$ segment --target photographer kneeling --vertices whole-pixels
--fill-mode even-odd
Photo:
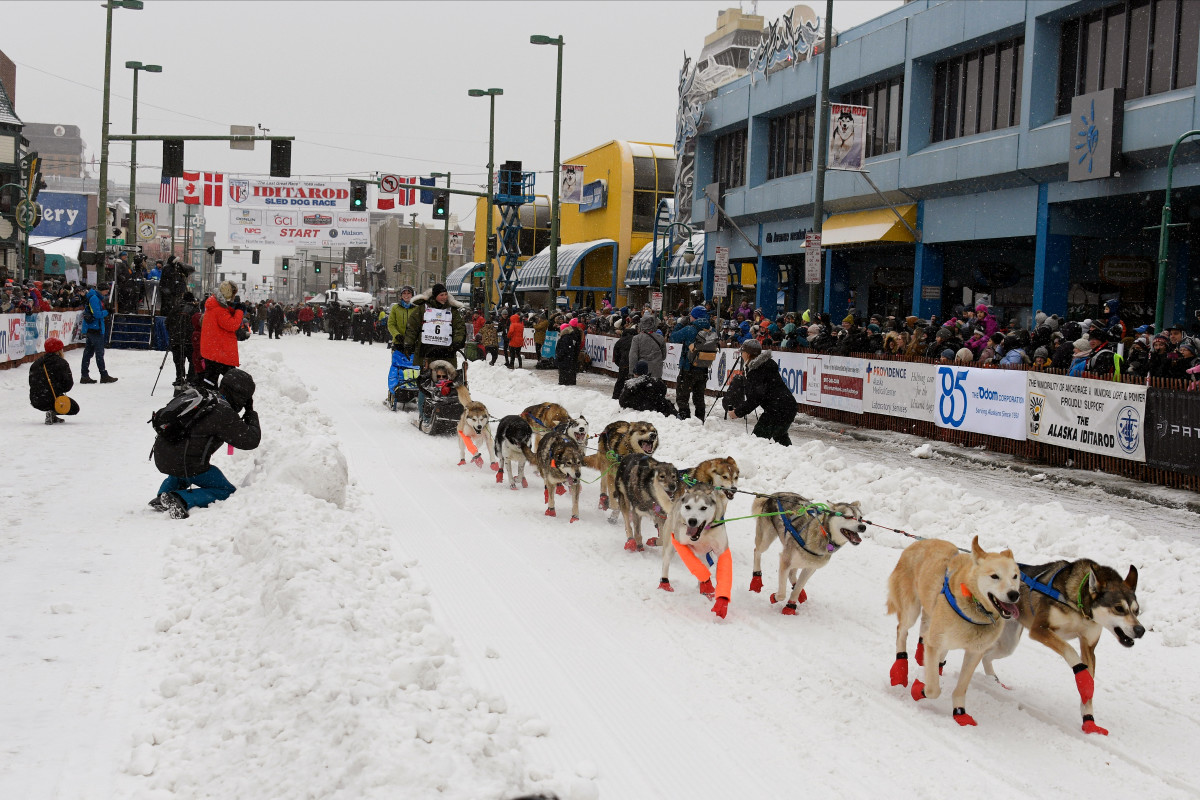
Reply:
[[[762,407],[763,411],[753,430],[755,436],[772,440],[789,447],[791,443],[788,431],[797,414],[797,402],[780,375],[778,369],[769,352],[763,352],[761,345],[753,339],[747,339],[741,346],[741,357],[745,365],[743,374],[737,377],[727,396],[725,405],[729,416],[735,419],[749,415],[755,408]]]

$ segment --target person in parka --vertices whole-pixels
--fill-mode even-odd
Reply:
[[[232,281],[224,281],[217,287],[217,291],[206,300],[201,330],[200,353],[205,362],[203,379],[213,388],[217,387],[220,376],[240,364],[238,349],[237,331],[241,327],[244,315],[244,308],[237,294],[237,287]]]
[[[650,375],[646,361],[639,361],[635,366],[635,374],[625,382],[619,401],[620,407],[640,411],[652,411],[671,417],[677,416],[677,410],[667,397],[667,386],[663,381]]]
[[[70,366],[62,355],[63,345],[62,341],[54,336],[44,341],[44,353],[29,365],[29,392],[30,404],[34,409],[45,412],[45,425],[65,422],[56,412],[55,405],[56,397],[64,396],[74,385],[74,381]],[[79,405],[75,400],[68,397],[70,408],[63,413],[69,416],[76,415],[79,411]]]
[[[555,361],[558,368],[559,378],[558,385],[576,385],[576,377],[579,365],[579,354],[582,342],[580,331],[575,325],[568,323],[561,327],[555,354]]]
[[[522,353],[524,338],[524,326],[520,314],[514,311],[509,318],[506,336],[507,340],[506,361],[506,367],[510,370],[514,368],[514,363],[517,368],[523,368]]]
[[[387,327],[390,334],[393,348],[407,354],[412,354],[407,349],[406,337],[409,327],[414,325],[418,326],[422,323],[416,316],[416,311],[413,303],[414,291],[413,287],[409,285],[403,285],[400,291],[400,300],[390,308],[387,321]]]
[[[227,499],[236,489],[218,468],[210,464],[211,457],[225,442],[238,449],[252,450],[258,447],[261,439],[261,427],[252,403],[255,386],[252,376],[234,367],[222,375],[214,408],[196,421],[181,441],[171,442],[160,436],[156,437],[152,452],[156,468],[167,476],[160,486],[157,496],[148,503],[151,507],[176,519],[188,518],[190,508],[207,506],[213,502]]]
[[[797,401],[779,374],[778,365],[772,360],[770,352],[764,352],[757,341],[748,340],[741,345],[741,356],[746,365],[741,388],[744,395],[728,412],[733,419],[744,417],[760,406],[763,410],[753,430],[755,436],[772,440],[789,447],[791,443],[788,431],[797,414]]]
[[[443,284],[439,283],[413,298],[414,311],[405,334],[405,352],[411,356],[413,363],[425,369],[432,360],[445,360],[453,365],[457,364],[456,353],[464,349],[466,341],[466,326],[462,311],[462,304],[450,295]],[[450,343],[448,346],[422,340],[433,337],[433,330],[427,336],[423,336],[424,314],[427,309],[449,310],[451,317]]]
[[[285,314],[282,304],[275,302],[271,304],[268,314],[268,338],[281,339],[285,323]]]
[[[628,363],[628,355],[635,333],[633,326],[624,326],[621,331],[620,336],[613,349],[613,360],[618,368],[617,377],[611,398],[620,400],[624,387],[629,376]]]
[[[661,379],[663,368],[663,362],[666,352],[666,344],[662,335],[657,330],[659,323],[654,314],[647,314],[637,323],[637,333],[630,345],[627,358],[627,369],[632,372],[638,361],[644,361],[648,364],[649,374],[653,377]]]
[[[196,366],[192,357],[192,315],[199,311],[191,292],[185,292],[173,308],[171,314],[167,317],[168,339],[176,374],[174,383],[176,387],[184,385],[187,380],[195,377]]]

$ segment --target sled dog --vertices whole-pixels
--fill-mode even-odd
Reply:
[[[959,553],[951,542],[933,539],[919,541],[905,549],[888,580],[887,612],[897,616],[896,659],[890,673],[892,685],[908,685],[906,642],[909,630],[920,616],[922,640],[928,651],[924,653],[924,682],[915,679],[910,692],[915,701],[940,696],[940,668],[949,650],[962,648],[964,656],[958,680],[953,692],[953,717],[959,725],[976,725],[975,720],[965,711],[965,697],[973,672],[986,652],[997,642],[1004,628],[1003,620],[1019,618],[1020,572],[1010,550],[994,553],[984,551],[975,536],[969,553]]]
[[[756,497],[752,505],[752,514],[778,514],[774,516],[762,516],[757,518],[751,591],[758,592],[762,589],[761,556],[778,540],[782,546],[777,592],[771,595],[771,603],[786,601],[781,614],[796,615],[797,606],[807,600],[805,586],[816,571],[830,563],[833,554],[846,544],[859,545],[866,526],[861,522],[862,512],[859,503],[834,503],[829,505],[813,503],[795,493],[779,493],[766,497]]]
[[[529,424],[521,417],[515,414],[505,416],[498,424],[495,436],[500,468],[497,472],[496,479],[497,483],[502,483],[507,472],[509,479],[509,489],[517,490],[518,469],[522,488],[529,487],[524,472],[526,462],[536,461],[536,455],[530,448],[532,430]]]
[[[631,454],[642,454],[653,455],[659,443],[658,431],[652,423],[639,421],[631,422],[617,420],[607,425],[597,438],[597,453],[585,457],[584,463],[587,467],[601,472],[599,509],[610,510],[610,497],[613,490],[617,465],[620,459]]]
[[[656,526],[667,517],[679,486],[678,472],[672,464],[658,461],[646,454],[633,454],[622,459],[615,475],[613,498],[624,519],[626,536],[625,549],[631,551],[640,551],[645,549],[640,525],[644,516],[650,518]]]
[[[736,491],[740,470],[735,460],[731,457],[707,459],[695,467],[686,471],[685,478],[700,484],[708,484],[723,489],[728,500],[732,500]]]
[[[1104,629],[1109,630],[1123,647],[1130,648],[1146,633],[1137,616],[1140,610],[1136,594],[1138,571],[1132,564],[1124,580],[1115,569],[1087,559],[1058,561],[1036,566],[1021,566],[1022,582],[1018,620],[1006,622],[1004,633],[991,650],[983,655],[984,672],[998,681],[991,662],[1010,655],[1018,645],[1023,628],[1030,630],[1030,637],[1058,653],[1074,671],[1076,685],[1080,696],[1083,732],[1107,735],[1108,731],[1095,723],[1092,708],[1097,645]],[[1067,642],[1077,638],[1080,649],[1079,653]]]
[[[483,461],[479,446],[486,445],[490,466],[494,471],[497,467],[493,439],[489,426],[490,415],[485,405],[479,402],[469,400],[469,393],[457,426],[460,455],[459,467],[466,464],[466,453],[468,449],[473,453],[472,462],[482,469]],[[459,387],[461,397],[466,387]]]
[[[726,615],[731,592],[732,562],[724,520],[727,499],[725,492],[720,488],[704,482],[681,488],[665,521],[660,528],[662,538],[662,572],[658,588],[674,592],[669,580],[669,569],[672,557],[677,553],[685,565],[699,583],[700,592],[716,602],[711,610],[723,619]],[[716,588],[712,583],[712,575],[701,559],[706,557],[711,565],[716,558]]]
[[[536,451],[535,463],[545,485],[546,516],[556,516],[555,505],[555,495],[559,486],[565,484],[571,493],[572,507],[570,522],[578,521],[579,517],[580,478],[582,466],[582,449],[573,438],[557,431],[552,431],[544,435]]]
[[[588,437],[588,423],[584,417],[572,418],[563,406],[555,403],[547,402],[528,407],[521,412],[520,416],[530,424],[534,434],[534,450],[539,449],[541,437],[550,431],[560,429],[574,439],[581,449],[585,447]]]

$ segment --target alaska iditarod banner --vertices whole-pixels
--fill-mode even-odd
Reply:
[[[1136,461],[1145,461],[1147,387],[1142,385],[1025,372],[1028,400],[1026,413],[1029,439],[1050,444]]]

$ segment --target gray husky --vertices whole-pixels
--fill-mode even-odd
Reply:
[[[645,549],[640,527],[644,516],[650,518],[656,526],[666,518],[670,511],[679,486],[678,472],[674,466],[665,462],[660,462],[645,453],[623,457],[615,475],[613,499],[624,518],[626,537],[625,550],[640,551]]]
[[[500,467],[496,475],[496,482],[502,484],[506,471],[509,477],[509,489],[517,490],[518,469],[522,488],[529,487],[524,472],[526,463],[536,461],[536,455],[530,448],[532,429],[529,423],[519,415],[507,415],[498,422],[495,438]]]
[[[571,493],[572,501],[572,510],[570,522],[578,521],[579,517],[580,480],[583,456],[581,447],[568,433],[552,431],[543,436],[537,449],[535,463],[545,485],[546,516],[556,516],[555,505],[555,494],[560,485],[565,484]]]

